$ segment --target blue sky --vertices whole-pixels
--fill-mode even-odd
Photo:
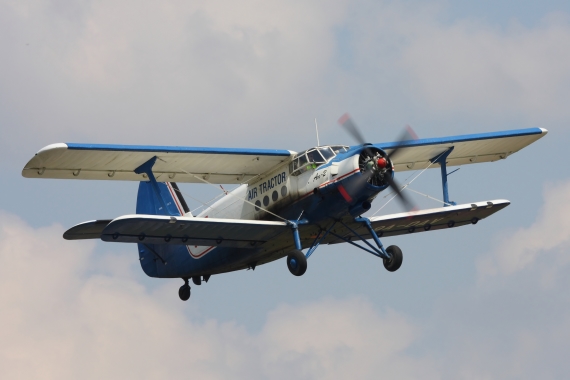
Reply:
[[[190,374],[203,377],[306,378],[379,377],[420,378],[565,378],[570,371],[566,358],[570,333],[568,298],[570,219],[570,178],[565,167],[570,119],[570,4],[560,1],[435,1],[400,1],[216,2],[35,1],[0,1],[0,166],[4,195],[0,203],[0,327],[0,363],[10,377],[160,377]],[[477,226],[385,240],[404,249],[404,264],[397,273],[387,273],[378,259],[347,246],[322,247],[310,258],[308,272],[300,278],[291,277],[283,261],[240,272],[213,277],[209,283],[193,289],[191,301],[180,303],[176,292],[182,281],[149,279],[140,271],[135,248],[129,245],[64,241],[60,236],[66,228],[85,220],[113,217],[134,212],[137,184],[22,179],[19,171],[39,148],[54,142],[78,142],[269,148],[302,150],[315,144],[313,119],[317,116],[322,143],[353,143],[336,124],[337,118],[348,110],[371,142],[392,141],[406,124],[412,125],[421,138],[532,127],[548,128],[548,136],[503,162],[466,166],[450,177],[450,197],[459,203],[506,198],[513,204]],[[439,170],[428,171],[414,183],[416,190],[441,198]],[[204,200],[216,196],[209,187],[184,186],[182,190]],[[421,207],[437,207],[437,203],[418,198]],[[375,211],[385,200],[380,196],[372,206]],[[399,212],[397,203],[382,211]],[[402,182],[408,173],[397,174]]]

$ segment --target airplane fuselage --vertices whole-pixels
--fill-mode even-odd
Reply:
[[[298,221],[324,226],[332,221],[351,216],[356,216],[367,211],[373,198],[388,186],[375,186],[366,182],[362,183],[359,161],[362,146],[350,150],[343,149],[326,162],[318,164],[307,162],[300,168],[294,164],[295,160],[287,162],[235,189],[203,211],[196,217],[205,218],[282,221],[287,220]],[[148,275],[154,277],[189,277],[214,274],[254,267],[286,256],[295,247],[292,235],[287,244],[280,246],[266,243],[255,249],[250,248],[244,249],[209,246],[187,246],[157,245],[152,248],[167,259],[169,265],[164,265],[153,259],[147,247],[139,243],[140,264]],[[180,215],[185,215],[184,211],[179,208]]]

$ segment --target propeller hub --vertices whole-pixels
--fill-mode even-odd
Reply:
[[[386,168],[387,164],[387,160],[383,157],[380,157],[377,161],[377,163],[378,167],[382,169]]]

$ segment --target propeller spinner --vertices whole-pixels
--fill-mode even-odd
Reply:
[[[408,125],[397,141],[396,147],[387,155],[383,155],[382,151],[366,143],[365,139],[359,129],[351,118],[347,112],[337,122],[364,148],[359,159],[359,166],[362,174],[360,182],[355,186],[360,189],[367,183],[377,186],[381,186],[388,184],[396,194],[401,203],[407,210],[411,210],[415,208],[412,202],[402,193],[401,188],[393,178],[392,174],[393,168],[392,159],[400,149],[404,141],[414,140],[418,138],[413,130]]]

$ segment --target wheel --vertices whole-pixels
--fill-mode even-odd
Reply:
[[[201,277],[199,276],[194,276],[193,275],[192,280],[195,285],[201,285]]]
[[[287,257],[287,265],[289,270],[292,274],[296,276],[300,276],[304,274],[307,268],[307,261],[305,255],[299,250],[293,250]]]
[[[186,301],[190,298],[191,292],[190,286],[187,284],[185,284],[181,286],[179,290],[179,296],[182,301]]]
[[[387,271],[393,272],[399,269],[402,264],[403,259],[403,255],[401,250],[398,246],[392,245],[385,250],[391,255],[391,259],[383,259],[384,265]]]

